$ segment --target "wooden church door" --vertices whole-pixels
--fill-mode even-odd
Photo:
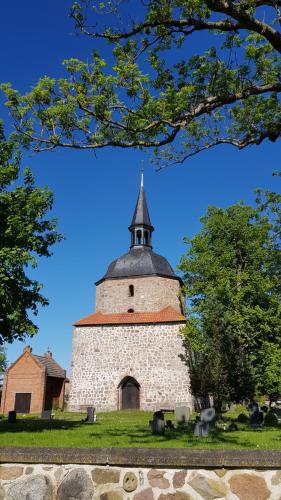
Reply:
[[[140,407],[140,402],[139,385],[135,379],[130,377],[128,377],[123,383],[121,387],[122,393],[122,408],[123,410],[130,409],[139,409]]]

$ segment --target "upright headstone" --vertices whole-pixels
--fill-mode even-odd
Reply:
[[[153,434],[157,434],[160,435],[164,434],[165,430],[165,423],[164,416],[163,412],[159,411],[158,411],[154,413],[152,422],[151,420],[150,422],[151,430]]]
[[[248,405],[249,414],[250,418],[250,426],[253,428],[259,427],[262,424],[263,420],[263,412],[260,411],[258,404],[254,401]]]
[[[51,420],[52,418],[52,410],[43,410],[41,414],[41,418],[44,420]]]
[[[209,424],[201,421],[197,421],[195,425],[194,432],[194,436],[199,437],[208,437]]]
[[[210,427],[213,427],[215,423],[216,416],[215,409],[213,408],[209,408],[202,410],[200,416],[200,420],[204,422],[209,424]]]
[[[189,407],[185,406],[179,406],[181,407],[176,407],[175,410],[174,415],[175,413],[175,419],[178,425],[187,425],[190,417],[190,411]]]
[[[199,419],[196,423],[194,430],[194,435],[198,437],[207,437],[208,435],[209,427],[214,424],[215,420],[215,409],[213,408],[208,408],[206,409],[201,411],[200,418],[200,422]]]
[[[86,422],[89,423],[94,423],[95,421],[95,408],[93,407],[87,407],[87,413]]]
[[[11,411],[9,411],[8,414],[8,423],[14,423],[16,422],[16,418],[17,414],[15,410]]]

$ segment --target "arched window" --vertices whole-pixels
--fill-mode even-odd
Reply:
[[[127,312],[129,313],[133,313],[134,311],[134,309],[130,308],[130,310],[129,308]]]
[[[129,285],[129,296],[132,297],[134,296],[134,285]]]
[[[141,245],[142,243],[142,232],[141,230],[137,230],[137,245]]]

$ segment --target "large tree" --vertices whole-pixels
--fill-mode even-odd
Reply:
[[[210,206],[207,213],[201,220],[204,228],[192,239],[187,241],[189,247],[187,253],[181,260],[180,267],[184,274],[185,290],[188,298],[187,325],[184,331],[187,343],[191,375],[191,384],[193,392],[199,396],[213,394],[216,408],[220,409],[223,401],[240,401],[257,393],[266,393],[272,395],[280,390],[281,322],[281,267],[280,210],[281,196],[277,194],[259,192],[256,207],[237,204],[225,209]]]
[[[162,0],[98,1],[83,0],[74,4],[71,13],[79,32],[93,40],[93,54],[90,62],[71,59],[64,62],[66,75],[58,80],[45,76],[23,96],[7,84],[3,86],[16,128],[26,143],[31,144],[35,150],[50,149],[60,146],[94,150],[110,146],[146,148],[153,148],[160,163],[181,161],[205,149],[222,144],[232,144],[240,149],[266,140],[275,141],[280,137],[281,125],[280,93],[281,89],[281,0]],[[111,54],[101,43],[111,42]]]
[[[7,365],[6,354],[4,349],[3,346],[0,346],[0,385],[3,378],[3,374],[5,369],[6,369]]]
[[[35,186],[31,171],[26,168],[23,174],[20,167],[20,156],[14,143],[10,140],[5,140],[0,125],[0,345],[6,342],[11,342],[15,339],[22,339],[26,336],[31,336],[37,331],[37,327],[31,318],[31,314],[36,315],[38,311],[38,305],[44,306],[48,304],[47,300],[40,292],[42,285],[37,281],[29,277],[30,269],[37,266],[38,257],[50,257],[50,246],[62,238],[56,231],[56,221],[45,217],[52,207],[53,197],[48,188],[40,188]]]

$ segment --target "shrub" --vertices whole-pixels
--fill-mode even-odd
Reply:
[[[237,418],[237,421],[240,423],[248,423],[249,419],[249,417],[244,413],[240,413]]]
[[[278,418],[276,414],[271,410],[265,415],[264,421],[264,425],[274,427],[278,426]]]

